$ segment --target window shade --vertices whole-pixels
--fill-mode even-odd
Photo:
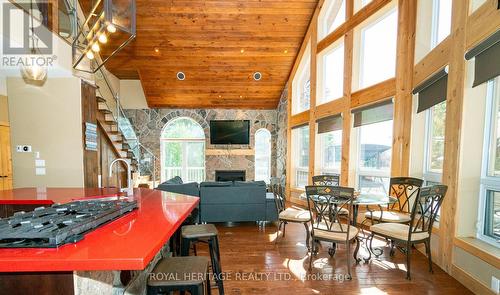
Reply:
[[[364,107],[357,108],[351,111],[354,117],[353,123],[354,127],[358,127],[362,126],[381,122],[391,120],[393,119],[393,106],[392,99],[381,102]]]
[[[498,31],[492,35],[482,42],[475,47],[470,50],[465,54],[465,58],[469,60],[475,57],[475,61],[474,78],[473,87],[481,84],[500,75],[500,31]]]
[[[339,130],[342,130],[342,117],[339,113],[338,115],[331,116],[324,118],[319,119],[316,121],[318,125],[317,128],[317,133],[319,134],[326,133]]]
[[[421,112],[434,106],[446,100],[447,94],[447,85],[448,75],[446,69],[442,69],[442,70],[433,75],[428,79],[423,82],[419,85],[413,90],[413,94],[418,94],[418,106],[417,113]]]

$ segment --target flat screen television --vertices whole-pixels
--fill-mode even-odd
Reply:
[[[249,120],[210,120],[210,140],[211,144],[238,144],[245,145],[249,144],[250,130],[250,124]]]

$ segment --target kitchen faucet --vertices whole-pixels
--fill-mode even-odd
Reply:
[[[133,186],[131,172],[131,167],[129,161],[126,160],[122,158],[117,158],[110,163],[109,168],[109,177],[113,176],[112,175],[113,170],[112,169],[114,163],[121,161],[125,163],[127,167],[127,188],[120,188],[120,192],[126,192],[128,197],[133,195]]]

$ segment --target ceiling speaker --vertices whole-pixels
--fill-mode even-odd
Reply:
[[[185,80],[185,74],[182,72],[178,72],[177,75],[177,79],[181,81],[184,80]]]
[[[253,75],[254,80],[257,81],[261,80],[262,76],[263,75],[259,72],[255,72]]]

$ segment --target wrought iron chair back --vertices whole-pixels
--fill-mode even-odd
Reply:
[[[286,201],[285,192],[284,186],[280,183],[275,183],[270,186],[271,190],[272,194],[273,193],[276,206],[278,214],[285,210],[285,205]]]
[[[348,243],[349,239],[350,222],[345,223],[341,223],[339,217],[346,217],[339,212],[344,208],[348,210],[348,220],[351,220],[351,216],[353,200],[354,190],[353,188],[334,186],[321,186],[306,186],[306,192],[308,203],[308,208],[312,216],[316,216],[312,220],[312,235],[314,238],[314,230],[319,230],[344,234]]]
[[[433,224],[437,216],[444,197],[447,191],[447,185],[433,185],[435,186],[424,187],[419,189],[419,192],[415,200],[411,214],[410,230],[409,231],[408,241],[411,241],[412,234],[423,233],[428,233],[430,238]]]
[[[336,174],[331,174],[333,175],[317,175],[312,177],[312,179],[313,185],[334,186],[339,186],[340,184],[340,175]]]
[[[392,177],[390,180],[389,195],[396,198],[397,202],[388,205],[388,209],[408,213],[411,206],[412,199],[418,195],[419,190],[422,186],[423,180],[417,178],[407,177]]]

